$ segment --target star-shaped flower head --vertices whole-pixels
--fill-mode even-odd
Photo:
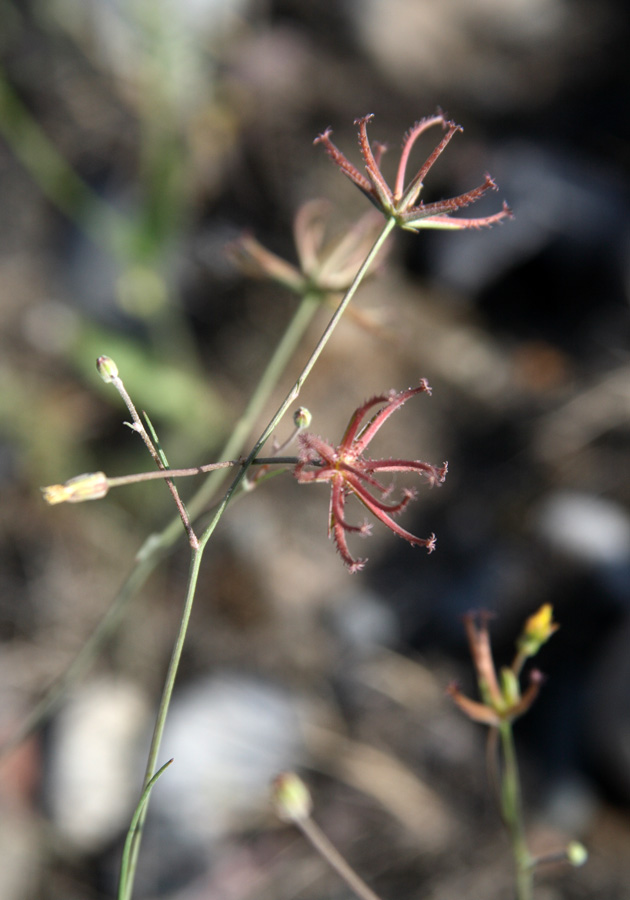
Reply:
[[[366,522],[361,525],[352,525],[345,518],[345,500],[353,493],[373,515],[398,535],[413,544],[426,547],[431,553],[435,546],[435,534],[426,539],[416,537],[393,520],[417,496],[414,489],[403,489],[401,501],[391,504],[384,502],[391,493],[394,486],[383,484],[378,475],[391,472],[418,472],[432,485],[444,482],[447,470],[446,462],[440,468],[418,460],[389,459],[375,460],[364,457],[364,452],[386,420],[411,397],[420,393],[432,393],[428,384],[424,378],[418,387],[398,393],[392,392],[374,397],[358,408],[352,416],[338,447],[311,433],[302,433],[298,439],[301,445],[300,460],[294,470],[299,483],[330,482],[331,487],[329,531],[344,562],[351,572],[357,572],[364,567],[366,559],[353,559],[347,544],[347,533],[368,536],[372,527]],[[382,408],[361,428],[361,424],[369,409],[380,404]]]
[[[380,169],[380,162],[386,146],[375,143],[373,151],[367,136],[367,124],[373,116],[369,115],[356,120],[355,124],[359,126],[359,147],[365,163],[365,174],[359,171],[330,140],[331,128],[316,138],[314,143],[322,143],[333,161],[353,183],[359,187],[387,218],[394,218],[399,226],[407,230],[416,231],[421,228],[460,229],[478,228],[491,225],[512,215],[505,202],[501,211],[491,216],[468,219],[450,217],[452,213],[474,203],[488,191],[498,189],[495,183],[487,173],[483,184],[468,192],[449,199],[427,204],[418,200],[426,176],[453,137],[462,127],[447,119],[439,111],[436,115],[419,120],[405,135],[395,185],[393,191],[388,185]],[[416,140],[428,129],[439,124],[445,133],[438,144],[405,188],[405,175],[409,156]]]

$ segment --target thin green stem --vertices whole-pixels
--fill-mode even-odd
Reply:
[[[149,798],[152,789],[159,778],[172,763],[173,758],[164,764],[151,778],[147,784],[142,794],[131,821],[124,847],[121,866],[119,890],[117,896],[119,900],[124,900],[125,890],[129,875],[129,867],[134,839],[138,825]]]
[[[529,655],[519,649],[516,655],[511,666],[512,670],[518,679],[522,671],[524,665]]]
[[[219,455],[227,459],[238,456],[242,449],[264,407],[282,376],[321,304],[320,296],[316,293],[309,293],[304,296],[251,397],[243,414]],[[210,476],[195,494],[188,504],[189,513],[193,519],[199,515],[217,493],[224,479],[226,473],[217,473]],[[173,520],[169,528],[176,528],[178,520]],[[163,534],[168,535],[167,528]]]
[[[143,792],[148,788],[154,773],[160,748],[169,707],[186,636],[194,601],[200,566],[203,554],[203,547],[192,548],[187,591],[182,613],[178,634],[173,647],[155,724],[145,771],[143,786]],[[130,900],[132,893],[144,823],[148,806],[145,802],[135,825],[129,856],[125,882],[121,881],[119,892],[119,900]]]
[[[506,721],[499,726],[503,759],[503,769],[501,775],[501,796],[503,817],[510,836],[515,867],[517,900],[533,900],[533,873],[532,860],[526,842],[523,818],[520,778],[513,737],[512,722]]]

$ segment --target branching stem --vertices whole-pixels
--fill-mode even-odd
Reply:
[[[200,538],[198,547],[192,548],[192,552],[187,591],[178,634],[176,639],[167,673],[150,748],[143,787],[144,791],[154,775],[173,689],[191,615],[203,551],[233,496],[259,452],[299,394],[302,387],[327,344],[362,281],[397,222],[391,218],[386,220],[382,230],[358,271],[350,287],[342,299],[293,386],[259,438],[248,456],[236,474],[214,514],[210,523]],[[131,900],[133,885],[142,835],[142,831],[147,809],[145,805],[139,818],[132,842],[126,882],[120,886],[119,895],[122,900]]]
[[[173,482],[171,474],[166,473],[167,467],[159,452],[148,433],[122,380],[118,375],[113,375],[109,381],[116,389],[125,403],[133,421],[131,428],[139,434],[158,468],[160,476],[164,471],[167,486],[172,496],[187,535],[190,546],[194,549],[198,547],[199,543],[191,523],[189,515],[176,487]],[[108,481],[111,487],[111,480]]]

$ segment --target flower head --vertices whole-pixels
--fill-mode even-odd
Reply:
[[[392,492],[392,486],[383,484],[378,477],[381,473],[398,472],[417,472],[424,476],[431,485],[443,482],[447,471],[446,462],[440,468],[424,462],[395,459],[374,460],[365,457],[364,452],[385,421],[413,395],[431,392],[428,383],[423,379],[418,387],[398,393],[394,392],[374,397],[358,408],[352,416],[340,444],[336,446],[311,433],[302,433],[298,439],[301,445],[300,460],[294,470],[299,483],[330,482],[331,490],[329,522],[329,531],[344,562],[351,572],[359,571],[365,565],[366,559],[353,559],[347,544],[347,533],[367,536],[372,527],[366,522],[361,525],[350,524],[345,517],[345,500],[352,493],[378,519],[395,533],[415,545],[425,546],[430,553],[435,548],[435,534],[426,539],[416,537],[396,523],[394,519],[417,494],[413,489],[403,489],[401,501],[394,503],[383,502]],[[364,426],[360,425],[369,409],[380,404],[381,408]]]
[[[359,171],[330,140],[330,128],[317,137],[314,143],[322,143],[326,151],[333,161],[354,184],[389,218],[394,218],[399,226],[407,230],[417,231],[421,228],[457,229],[478,228],[491,225],[512,215],[505,202],[502,210],[494,215],[469,219],[451,218],[450,214],[475,202],[488,191],[498,189],[490,176],[486,174],[484,183],[470,191],[452,198],[428,204],[419,201],[424,179],[452,138],[462,127],[447,119],[439,112],[416,123],[405,135],[394,188],[389,187],[380,169],[380,160],[386,149],[384,145],[375,143],[373,151],[367,136],[367,124],[374,116],[369,115],[354,121],[359,127],[359,146],[365,165],[365,174]],[[427,130],[436,125],[440,125],[444,132],[443,137],[406,187],[405,174],[410,153],[417,139]]]

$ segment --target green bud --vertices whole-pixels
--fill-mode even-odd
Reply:
[[[573,841],[568,844],[566,851],[567,859],[572,866],[579,867],[586,863],[588,856],[588,851],[580,842]]]
[[[99,374],[105,383],[111,383],[114,379],[118,378],[118,369],[114,361],[110,357],[103,355],[98,358],[96,362],[96,366]]]
[[[303,429],[310,426],[312,419],[312,415],[306,407],[300,407],[293,413],[293,420],[296,427]]]
[[[312,810],[312,802],[309,791],[304,783],[295,773],[288,772],[278,775],[273,782],[273,792],[272,799],[275,807],[276,813],[281,820],[288,822],[300,822],[309,818]]]

